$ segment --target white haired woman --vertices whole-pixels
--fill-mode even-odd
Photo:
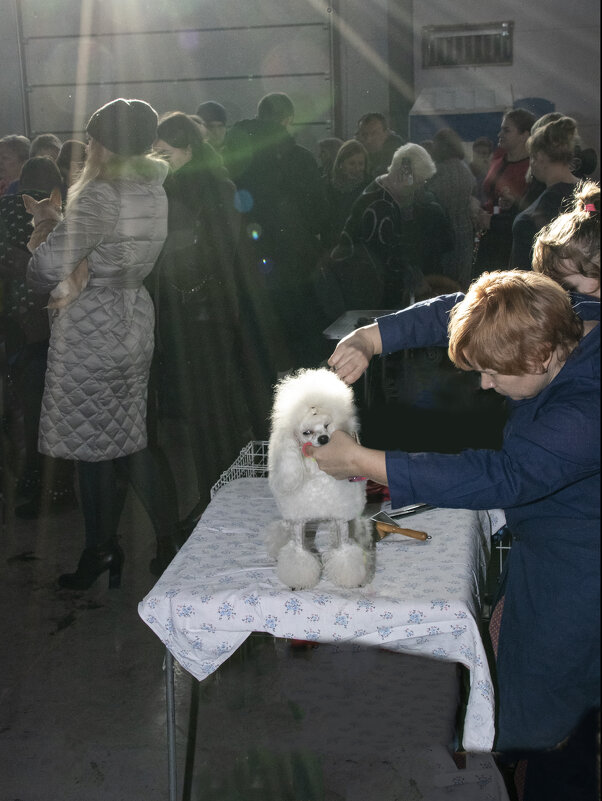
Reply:
[[[426,150],[417,144],[409,143],[397,149],[386,174],[377,177],[355,202],[337,245],[331,255],[335,261],[352,260],[362,255],[374,265],[373,279],[381,282],[380,302],[374,308],[401,308],[407,306],[425,287],[424,275],[432,273],[439,273],[442,255],[453,247],[453,235],[445,213],[432,194],[426,190],[425,184],[436,172],[435,164]]]

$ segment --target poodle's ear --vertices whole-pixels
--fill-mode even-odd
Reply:
[[[304,457],[297,441],[292,437],[273,434],[268,447],[268,465],[270,486],[277,493],[287,494],[292,492],[302,485],[304,478],[304,466],[303,461]]]

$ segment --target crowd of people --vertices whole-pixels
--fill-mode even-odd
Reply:
[[[368,448],[337,431],[327,446],[310,451],[321,469],[340,479],[357,474],[388,486],[394,507],[420,501],[443,507],[503,508],[514,540],[491,624],[499,705],[496,749],[515,765],[520,799],[594,799],[596,777],[591,755],[599,723],[599,390],[600,192],[598,183],[586,180],[596,165],[581,147],[576,120],[557,112],[537,120],[527,109],[511,109],[503,116],[497,148],[484,136],[474,140],[470,164],[460,137],[451,129],[438,130],[429,142],[404,142],[379,112],[363,115],[351,139],[324,138],[315,156],[291,134],[296,109],[288,95],[277,91],[259,99],[256,116],[229,124],[224,106],[212,100],[200,104],[195,115],[173,110],[160,116],[146,101],[117,98],[93,112],[86,126],[87,143],[43,134],[30,141],[17,133],[0,138],[0,266],[5,374],[23,418],[25,456],[18,482],[19,516],[32,517],[82,504],[85,546],[75,571],[59,576],[61,588],[85,590],[104,574],[118,587],[125,556],[117,534],[128,484],[136,491],[155,528],[158,549],[149,569],[160,575],[187,536],[209,500],[209,489],[248,438],[266,439],[273,383],[285,371],[327,362],[347,384],[357,382],[375,355],[419,347],[447,347],[452,363],[507,399],[508,417],[500,449],[418,454]],[[161,421],[174,417],[186,426],[195,468],[198,502],[181,520],[175,481],[159,440]],[[321,332],[343,309],[369,308],[400,310],[352,333],[330,355]],[[64,201],[64,217],[50,233],[32,235],[23,195],[42,201],[58,188]],[[48,296],[85,261],[88,279],[66,307],[48,311]],[[446,294],[435,297],[437,282],[445,281]]]

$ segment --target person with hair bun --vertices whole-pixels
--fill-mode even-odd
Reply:
[[[557,217],[540,231],[534,242],[532,267],[535,271],[551,277],[567,289],[578,294],[600,299],[600,185],[592,181],[587,181],[577,185],[574,191],[571,209]]]
[[[465,450],[458,453],[414,453],[366,448],[341,431],[335,432],[327,445],[307,450],[321,469],[338,479],[361,475],[389,486],[393,508],[420,501],[443,508],[503,509],[513,539],[490,624],[491,641],[496,658],[498,716],[494,749],[511,764],[526,758],[525,801],[570,801],[596,798],[597,733],[600,696],[600,352],[599,302],[583,300],[573,307],[568,293],[550,278],[532,271],[511,270],[485,273],[464,294],[440,296],[378,319],[374,324],[360,328],[341,341],[327,362],[348,385],[359,379],[373,356],[405,349],[447,344],[451,360],[461,369],[479,373],[482,389],[492,389],[507,399],[508,417],[500,449]]]
[[[544,191],[525,209],[515,217],[512,227],[512,248],[508,265],[513,268],[529,269],[531,264],[533,241],[538,231],[560,213],[567,199],[571,197],[578,180],[572,173],[572,169],[578,135],[576,121],[566,115],[535,128],[527,142],[530,159],[530,167],[533,177],[545,185]]]

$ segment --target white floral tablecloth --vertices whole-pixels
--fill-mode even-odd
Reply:
[[[491,525],[488,513],[463,510],[434,509],[406,519],[402,525],[426,531],[432,538],[427,543],[392,534],[376,544],[374,577],[367,586],[352,590],[340,589],[324,579],[312,590],[292,591],[277,579],[274,561],[268,557],[263,542],[266,525],[279,515],[266,478],[240,478],[222,487],[207,508],[194,532],[149,594],[138,604],[140,617],[156,634],[182,666],[200,681],[218,668],[254,631],[267,632],[277,637],[372,646],[464,664],[470,670],[470,688],[464,725],[463,746],[468,751],[489,751],[494,738],[494,697],[489,669],[479,630],[480,595],[489,556]],[[318,529],[316,545],[323,548],[325,534]]]

